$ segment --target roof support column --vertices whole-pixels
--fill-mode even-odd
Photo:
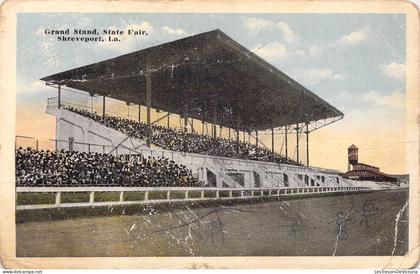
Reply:
[[[188,104],[186,104],[184,108],[184,133],[187,133],[188,131]]]
[[[102,112],[102,116],[103,120],[105,118],[106,108],[106,96],[103,96]]]
[[[259,145],[258,131],[257,129],[256,131],[256,147],[260,146]]]
[[[170,126],[170,114],[168,111],[167,118],[167,128],[171,127]]]
[[[216,138],[217,136],[217,125],[216,127],[217,123],[217,103],[214,99],[213,106],[213,126],[212,124],[213,132],[213,138]]]
[[[61,106],[61,86],[62,85],[58,84],[58,89],[57,87],[58,94],[57,105],[60,110]]]
[[[272,143],[272,153],[274,153],[274,128],[273,126],[271,130],[272,136],[272,141],[271,139]]]
[[[308,123],[306,123],[306,163],[309,168],[309,136]]]
[[[240,120],[239,108],[238,110],[237,108],[237,118],[236,135],[236,151],[238,155],[240,150],[239,143],[240,143],[239,136]]]
[[[246,142],[246,138],[245,131],[243,131],[243,142],[245,143]]]
[[[229,126],[228,131],[228,139],[231,139],[231,129]]]
[[[296,131],[296,160],[299,164],[299,124],[296,124],[296,129],[295,127]]]
[[[285,126],[285,155],[287,159],[288,157],[288,126]]]
[[[141,122],[141,105],[138,105],[138,122]]]
[[[150,68],[149,59],[147,59],[147,63],[146,68],[147,72],[146,79],[146,95],[147,115],[147,141],[147,147],[149,147],[150,148],[152,136],[151,123],[151,92],[152,94],[151,85],[151,72]]]

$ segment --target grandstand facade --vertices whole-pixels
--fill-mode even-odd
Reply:
[[[153,177],[130,177],[127,184],[114,182],[108,186],[179,186],[225,188],[245,188],[366,187],[374,189],[384,188],[372,181],[353,180],[345,177],[340,171],[311,167],[309,161],[309,138],[311,132],[343,118],[344,114],[313,93],[247,49],[219,30],[214,30],[85,66],[73,69],[42,78],[48,85],[57,89],[57,96],[48,100],[47,113],[56,117],[56,133],[55,150],[92,155],[113,155],[129,166],[139,166],[129,172],[144,172],[143,165],[157,161],[179,165],[181,170],[188,169],[185,174],[168,180],[165,172],[174,173],[172,167]],[[97,112],[62,101],[63,88],[75,89],[90,95],[103,97],[102,112]],[[138,105],[139,119],[117,117],[107,113],[107,98],[123,101],[130,105]],[[184,121],[182,130],[169,127],[170,115],[179,115]],[[262,143],[258,137],[260,131],[271,132],[271,148]],[[284,151],[276,152],[274,146],[276,134],[282,136]],[[289,153],[288,138],[296,138],[295,159]],[[163,118],[152,122],[151,109],[167,113]],[[147,110],[147,121],[140,120],[140,106],[145,106]],[[255,139],[255,143],[247,142],[239,133],[247,134]],[[305,149],[299,148],[299,140],[304,135],[306,143]],[[201,121],[202,127],[201,131],[191,124],[195,120]],[[298,157],[302,152],[306,154],[306,163],[302,163]],[[211,124],[211,133],[205,132],[203,124]],[[165,127],[157,123],[167,118],[169,124]],[[221,132],[223,128],[228,130],[228,136],[216,135]],[[98,185],[94,178],[85,185]],[[100,186],[107,186],[107,181],[102,180]],[[108,161],[106,157],[101,161]]]

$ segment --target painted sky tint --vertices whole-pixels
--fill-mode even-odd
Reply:
[[[380,166],[385,172],[404,173],[406,168],[405,159],[405,16],[392,14],[386,15],[370,14],[155,14],[19,14],[17,28],[17,134],[37,137],[40,141],[55,137],[54,118],[44,113],[47,97],[56,96],[55,91],[37,80],[44,76],[96,62],[134,51],[218,28],[234,39],[266,60],[345,113],[343,120],[313,133],[310,138],[311,150],[310,160],[312,165],[346,170],[346,148],[353,143],[358,146],[362,162]],[[130,28],[148,30],[149,36],[126,36],[121,43],[58,42],[55,37],[44,35],[44,28],[54,29],[79,28],[87,29]],[[271,137],[267,136],[261,140],[271,148]],[[282,138],[278,137],[275,149],[280,150]],[[289,151],[295,150],[291,141]]]

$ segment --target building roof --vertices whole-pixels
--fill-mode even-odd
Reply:
[[[103,95],[131,103],[146,105],[146,65],[148,61],[151,72],[152,108],[179,114],[184,112],[185,104],[188,104],[188,116],[236,129],[239,123],[239,130],[261,130],[343,116],[344,114],[309,90],[222,32],[217,29],[160,45],[144,49],[103,61],[76,68],[45,77],[41,79],[51,84],[58,84],[99,95]]]

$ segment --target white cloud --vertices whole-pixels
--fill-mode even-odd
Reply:
[[[374,91],[370,91],[364,95],[363,98],[366,101],[371,102],[375,104],[375,106],[383,107],[387,107],[395,109],[403,109],[405,105],[405,95],[403,92],[399,91],[395,91],[388,95],[380,95],[378,92]]]
[[[301,74],[298,77],[310,83],[315,84],[319,83],[326,80],[340,80],[344,79],[344,75],[334,73],[331,69],[327,68],[314,68],[305,71]]]
[[[269,59],[271,60],[276,59],[280,59],[286,56],[288,52],[286,47],[282,44],[278,42],[273,42],[266,45],[259,45],[253,50],[252,51],[264,59]]]
[[[274,22],[272,21],[267,20],[259,18],[252,17],[250,18],[244,18],[245,27],[250,30],[254,31],[258,31],[274,25]]]
[[[382,71],[385,75],[399,79],[403,79],[405,78],[406,66],[405,64],[400,64],[392,62],[392,63],[384,65],[381,65],[380,67]]]
[[[364,29],[360,29],[360,30],[355,31],[341,37],[337,42],[340,45],[355,45],[360,43],[366,39],[367,39],[369,35],[368,30]]]
[[[319,56],[322,50],[319,46],[314,45],[310,47],[307,50],[307,54],[312,57],[316,57]]]
[[[296,36],[296,35],[291,28],[287,23],[281,21],[275,22],[276,21],[267,20],[260,18],[253,17],[249,18],[243,18],[245,26],[248,30],[255,31],[260,31],[267,28],[275,28],[279,29],[282,33],[285,40],[285,41],[289,42],[293,42],[295,40]]]
[[[276,25],[276,27],[280,29],[283,32],[284,38],[287,42],[291,42],[295,39],[295,35],[294,33],[288,24],[283,22],[277,22]]]
[[[162,29],[165,33],[179,35],[185,35],[189,34],[183,29],[179,28],[172,28],[167,26],[163,26]]]

